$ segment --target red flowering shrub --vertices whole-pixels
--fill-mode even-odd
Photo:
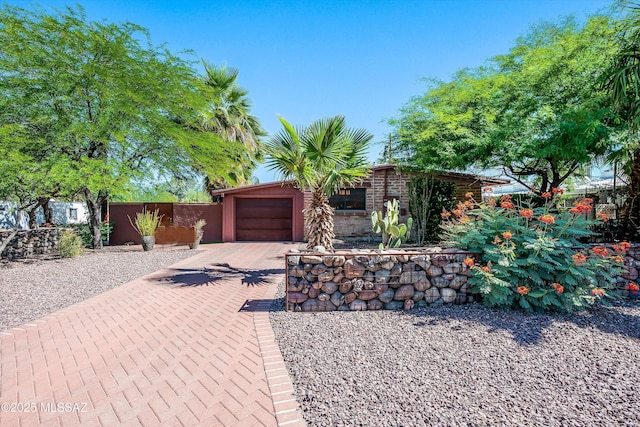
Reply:
[[[537,208],[519,205],[509,196],[502,196],[497,202],[494,198],[485,203],[476,203],[471,199],[468,203],[459,205],[443,226],[445,233],[445,241],[448,245],[483,254],[480,262],[474,265],[469,283],[481,294],[485,305],[503,307],[521,307],[529,311],[560,310],[569,311],[586,308],[598,301],[605,302],[616,295],[609,291],[615,286],[615,278],[624,271],[624,254],[630,248],[627,242],[618,243],[609,249],[599,245],[591,249],[578,239],[591,235],[590,226],[605,219],[601,215],[594,221],[587,220],[586,215],[593,209],[593,199],[585,199],[575,202],[573,207],[567,211],[553,211],[553,195],[562,193],[557,189],[544,195],[545,206]]]

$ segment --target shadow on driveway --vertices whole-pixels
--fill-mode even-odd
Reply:
[[[162,284],[176,285],[183,287],[205,286],[214,285],[219,282],[230,281],[228,280],[239,279],[242,285],[251,286],[257,286],[270,285],[274,281],[269,279],[271,276],[284,274],[284,269],[261,269],[257,270],[237,268],[231,266],[226,264],[212,264],[206,267],[197,269],[169,269],[170,274],[155,281]]]

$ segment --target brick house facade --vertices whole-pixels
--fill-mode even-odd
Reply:
[[[372,167],[370,176],[356,184],[350,189],[345,189],[345,193],[353,189],[360,190],[359,196],[364,203],[355,203],[355,209],[343,205],[344,209],[336,208],[334,220],[334,231],[337,238],[362,238],[372,236],[370,215],[373,210],[383,211],[385,201],[395,198],[399,201],[401,222],[405,222],[410,215],[409,210],[408,182],[410,177],[418,173],[401,171],[394,165],[380,165]],[[476,200],[481,200],[483,187],[494,185],[502,185],[509,182],[505,180],[470,174],[453,172],[439,172],[434,175],[439,180],[455,183],[455,199],[464,200],[466,192],[473,192]],[[306,208],[310,202],[311,194],[306,191],[304,200]],[[335,202],[332,197],[333,206]]]
[[[302,241],[305,235],[304,230],[303,208],[311,204],[311,192],[301,192],[290,182],[274,182],[237,188],[216,190],[211,193],[222,205],[220,217],[222,241],[227,242],[242,240],[285,240]],[[374,209],[382,211],[384,202],[394,198],[398,200],[400,205],[401,221],[405,223],[409,215],[408,181],[411,176],[418,172],[401,171],[395,165],[379,165],[371,168],[371,175],[352,187],[343,189],[329,199],[335,208],[334,229],[337,238],[366,238],[373,235],[371,228],[370,215]],[[482,187],[505,184],[509,181],[476,175],[451,172],[437,172],[434,176],[441,180],[454,183],[456,187],[455,198],[463,201],[466,192],[473,192],[477,201],[481,199]]]

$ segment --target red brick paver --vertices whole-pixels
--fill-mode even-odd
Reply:
[[[202,247],[207,250],[172,266],[27,324],[0,333],[0,426],[110,426],[114,425],[221,426],[297,426],[304,425],[282,357],[274,340],[268,316],[270,301],[284,275],[284,253],[291,245],[279,243],[230,243]]]

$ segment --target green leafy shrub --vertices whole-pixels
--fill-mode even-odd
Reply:
[[[84,246],[82,239],[76,234],[72,230],[68,230],[63,232],[59,242],[59,252],[61,257],[65,258],[69,258],[76,257],[82,254]]]
[[[413,177],[408,181],[409,203],[409,207],[416,224],[416,234],[415,239],[418,246],[421,246],[428,242],[430,243],[437,242],[440,236],[440,213],[444,209],[452,209],[455,204],[455,184],[440,180],[431,176],[418,175]]]
[[[452,212],[443,211],[442,216],[448,219],[444,227],[446,244],[481,254],[481,264],[475,265],[471,257],[465,262],[473,267],[470,282],[483,297],[484,303],[489,306],[510,308],[519,306],[529,311],[561,310],[565,311],[580,310],[590,306],[599,300],[605,303],[616,296],[611,290],[615,282],[615,277],[624,271],[624,254],[630,245],[626,242],[614,245],[612,250],[601,246],[592,247],[581,243],[578,239],[591,235],[590,226],[607,218],[601,215],[594,221],[585,219],[592,208],[592,199],[585,199],[576,202],[573,208],[560,212],[552,210],[552,193],[543,193],[546,201],[543,207],[533,208],[514,202],[511,196],[503,196],[499,201],[491,200],[477,205],[469,193],[467,202],[461,203]]]
[[[397,248],[402,244],[406,242],[409,237],[413,221],[412,218],[408,218],[407,224],[399,224],[399,202],[395,199],[385,202],[386,211],[384,215],[379,211],[373,211],[371,214],[372,228],[373,232],[382,234],[382,242],[379,246],[380,249]]]
[[[91,248],[93,241],[92,242],[91,225],[88,223],[81,223],[79,224],[73,224],[72,227],[75,233],[81,238],[85,248]],[[109,239],[109,236],[113,230],[113,224],[107,221],[106,221],[101,224],[101,232],[102,240],[105,241]]]
[[[142,236],[154,236],[157,229],[160,226],[163,215],[159,215],[159,211],[157,208],[154,212],[150,212],[146,210],[142,213],[138,212],[134,221],[133,222],[129,216],[129,221],[134,229]]]

